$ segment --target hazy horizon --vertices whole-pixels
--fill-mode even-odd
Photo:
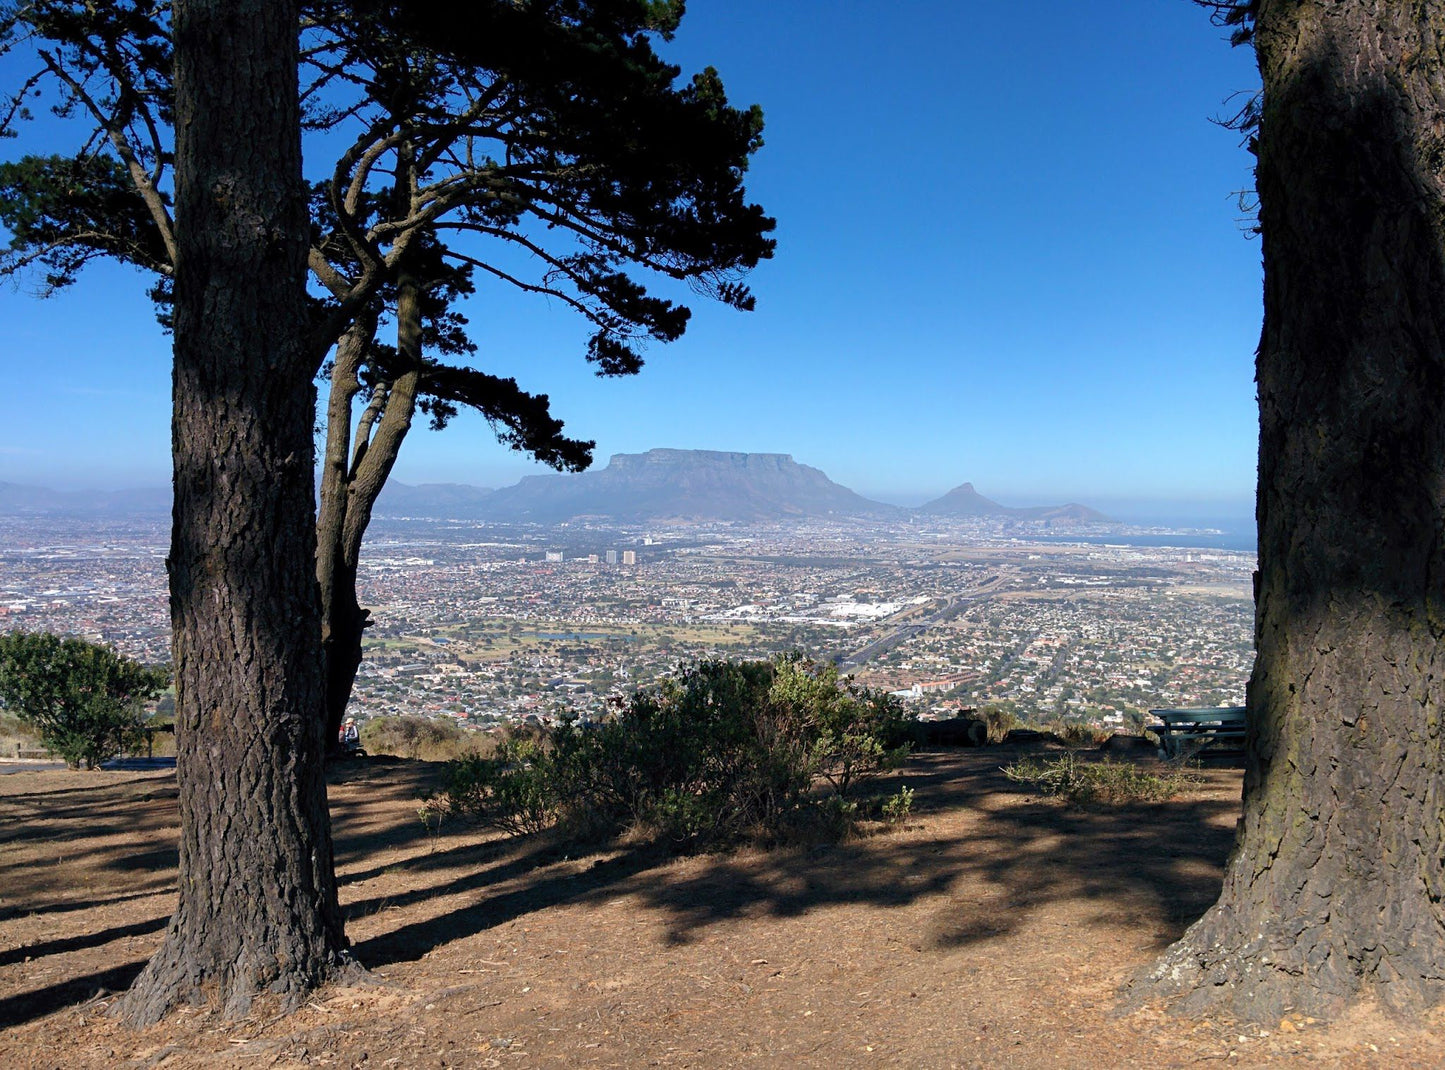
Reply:
[[[1253,524],[1253,498],[1165,497],[1092,495],[1074,491],[1015,493],[972,478],[933,490],[880,489],[855,486],[837,478],[827,467],[796,456],[799,463],[821,469],[829,478],[868,499],[905,508],[915,508],[940,497],[964,482],[971,482],[981,495],[1010,507],[1051,506],[1074,502],[1094,508],[1121,522],[1141,526],[1163,525],[1224,527],[1236,531]],[[45,480],[38,475],[23,479],[23,473],[10,473],[0,480],[21,486],[67,493],[106,492],[138,492],[164,488],[170,484],[169,474],[109,482],[81,478]],[[413,486],[432,484],[461,485],[494,489],[515,484],[519,479],[537,472],[523,472],[504,482],[490,483],[441,479],[393,479],[398,483]],[[607,464],[605,458],[594,465],[594,470]]]

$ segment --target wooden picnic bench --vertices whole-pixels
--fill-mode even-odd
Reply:
[[[1185,755],[1198,754],[1208,749],[1211,756],[1242,752],[1247,718],[1247,706],[1205,708],[1155,709],[1149,712],[1161,722],[1148,727],[1159,737],[1161,758],[1172,759]]]

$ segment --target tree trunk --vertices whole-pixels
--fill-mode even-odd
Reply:
[[[377,318],[374,310],[363,311],[339,344],[331,371],[326,441],[317,529],[317,575],[321,596],[322,640],[325,663],[325,743],[328,754],[339,752],[339,734],[361,659],[362,639],[370,614],[359,606],[356,594],[357,554],[346,552],[353,471],[364,455],[382,398],[377,398],[376,412],[369,406],[357,433],[357,463],[352,462],[351,422],[353,401],[360,390],[359,371],[376,332]]]
[[[1445,700],[1445,246],[1444,2],[1260,0],[1255,31],[1264,89],[1258,168],[1265,279],[1265,319],[1257,370],[1261,426],[1258,509],[1260,566],[1243,818],[1220,901],[1173,946],[1137,988],[1144,994],[1183,994],[1185,1011],[1225,1010],[1259,1021],[1272,1021],[1289,1009],[1323,1016],[1366,994],[1403,1013],[1438,1002],[1445,973],[1445,799],[1442,795],[1441,713]]]
[[[331,411],[317,563],[323,598],[323,631],[326,655],[326,738],[334,751],[361,661],[364,630],[370,623],[370,612],[360,606],[356,590],[361,546],[377,500],[393,468],[416,411],[423,355],[422,287],[403,257],[398,269],[396,314],[398,362],[402,370],[361,418],[349,468],[330,493],[333,454],[344,458],[348,449],[344,443],[338,451],[330,441],[339,419],[343,435],[349,435],[350,404],[356,393],[355,379],[358,363],[347,368],[341,362],[347,348],[343,345],[333,370]],[[347,389],[343,415],[337,398],[337,374],[342,376],[341,387]]]
[[[337,900],[322,762],[322,660],[315,570],[311,369],[304,347],[307,213],[301,180],[295,3],[275,0],[175,0],[178,255],[176,268],[173,447],[175,503],[169,565],[177,706],[178,785],[181,822],[179,902],[162,946],[118,1008],[134,1024],[154,1022],[177,1002],[212,998],[227,1017],[246,1013],[255,994],[271,991],[292,1008],[314,987],[350,967]]]

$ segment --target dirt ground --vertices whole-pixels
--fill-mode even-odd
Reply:
[[[435,767],[397,760],[356,763],[336,772],[331,791],[342,896],[357,957],[375,973],[373,986],[323,991],[290,1017],[261,1006],[247,1020],[224,1023],[204,1009],[184,1010],[148,1031],[130,1032],[105,1014],[157,945],[174,904],[177,821],[173,774],[30,772],[0,776],[0,1068],[121,1067],[741,1067],[1172,1067],[1198,1064],[1445,1067],[1445,1017],[1401,1023],[1364,1008],[1340,1023],[1290,1019],[1263,1028],[1174,1017],[1157,1008],[1119,1015],[1118,987],[1180,933],[1216,897],[1238,807],[1239,771],[1210,769],[1203,787],[1169,802],[1086,813],[1035,797],[997,772],[1010,750],[922,753],[898,777],[916,790],[915,815],[905,829],[830,847],[676,859],[633,847],[583,855],[548,840],[506,840],[458,826],[431,837],[416,812]]]

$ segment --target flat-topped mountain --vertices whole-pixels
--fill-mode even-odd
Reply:
[[[940,497],[921,506],[917,511],[926,515],[942,517],[989,517],[1044,521],[1066,521],[1076,523],[1109,523],[1110,518],[1091,508],[1074,502],[1059,506],[1042,506],[1015,508],[1002,505],[978,493],[972,483],[964,483]]]
[[[688,520],[761,521],[811,517],[896,515],[900,510],[865,498],[830,480],[821,470],[797,463],[790,455],[671,449],[654,449],[641,454],[616,454],[605,468],[572,475],[533,476],[493,493],[485,505],[490,519],[542,523],[582,518],[635,522],[671,519]]]
[[[382,490],[376,510],[378,516],[442,518],[486,522],[550,524],[582,519],[628,524],[674,520],[764,522],[794,519],[843,518],[903,519],[910,515],[943,518],[986,518],[1053,523],[1108,523],[1109,517],[1080,504],[1015,508],[990,500],[967,483],[912,511],[870,500],[831,480],[825,473],[783,454],[654,448],[642,454],[615,454],[606,467],[577,474],[529,476],[514,485],[496,490],[457,483],[407,484],[391,481]],[[85,515],[167,514],[171,507],[170,489],[71,492],[0,482],[0,515],[74,514]]]

